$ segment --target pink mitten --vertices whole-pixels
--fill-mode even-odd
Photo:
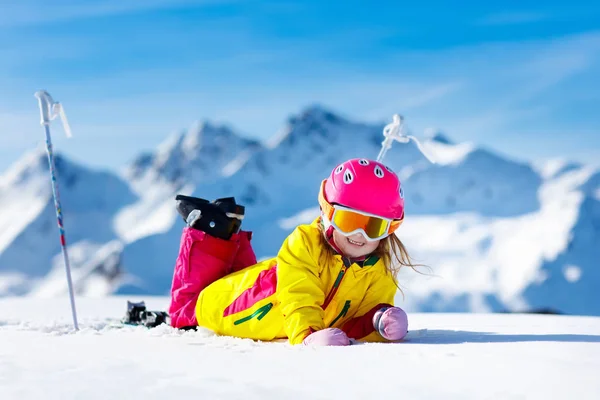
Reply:
[[[388,340],[400,340],[404,338],[408,331],[408,322],[406,313],[400,307],[383,307],[374,314],[373,319],[373,326],[382,337]]]
[[[305,338],[303,342],[304,345],[321,346],[343,346],[350,345],[350,341],[347,335],[341,330],[337,328],[327,328],[312,333]]]

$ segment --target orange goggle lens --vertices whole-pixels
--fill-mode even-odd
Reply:
[[[336,209],[333,215],[333,224],[341,231],[345,233],[349,233],[361,228],[369,237],[373,239],[381,237],[387,233],[388,233],[389,221],[378,217],[369,216],[361,214],[348,210]]]

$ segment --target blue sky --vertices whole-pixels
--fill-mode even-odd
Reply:
[[[100,1],[52,0],[0,0],[0,172],[43,139],[34,91],[44,88],[65,105],[75,137],[66,141],[57,123],[53,131],[56,150],[96,167],[118,169],[142,151],[154,148],[173,131],[184,129],[203,118],[228,124],[245,136],[268,140],[282,125],[287,117],[316,102],[355,120],[388,122],[394,113],[402,113],[416,135],[431,127],[442,129],[455,141],[472,141],[518,158],[533,160],[560,157],[589,162],[600,161],[600,1],[528,1],[487,3],[476,1],[455,2],[275,1],[108,0]]]

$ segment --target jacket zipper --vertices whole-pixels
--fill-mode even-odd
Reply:
[[[269,303],[261,307],[254,312],[250,315],[235,321],[234,320],[234,325],[238,325],[242,323],[246,322],[254,318],[255,316],[259,320],[260,320],[270,311],[273,306],[273,303]]]
[[[346,316],[350,308],[351,300],[346,300],[346,301],[342,310],[338,316],[333,320],[329,326],[330,327],[331,327],[341,318]]]
[[[322,309],[325,310],[333,298],[337,291],[344,276],[347,269],[347,265],[343,265],[338,275],[331,291],[326,298],[324,303],[323,304]]]

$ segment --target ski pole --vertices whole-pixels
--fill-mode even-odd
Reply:
[[[53,151],[50,132],[50,122],[58,116],[60,116],[62,121],[65,132],[68,138],[72,136],[70,128],[61,104],[54,101],[48,92],[42,90],[35,93],[35,97],[38,99],[41,116],[41,125],[45,128],[46,147],[48,159],[53,194],[61,245],[70,297],[71,307],[74,326],[75,330],[79,330],[75,304],[75,299],[72,281],[63,221],[62,208],[60,202]]]
[[[404,133],[404,122],[402,117],[397,114],[393,114],[393,122],[385,126],[383,130],[383,134],[385,138],[382,143],[382,147],[376,161],[381,162],[387,152],[391,147],[394,140],[403,143],[407,143],[411,140],[413,140],[422,154],[432,163],[436,163],[434,159],[426,152],[416,137]]]

